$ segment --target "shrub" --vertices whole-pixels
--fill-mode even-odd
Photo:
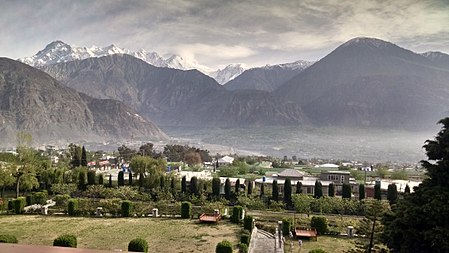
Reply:
[[[8,211],[13,211],[14,209],[14,201],[16,200],[12,199],[8,201]]]
[[[98,184],[100,185],[104,185],[104,175],[103,174],[99,174],[98,179]]]
[[[232,253],[233,251],[233,247],[232,243],[226,240],[224,240],[220,242],[216,245],[216,253]]]
[[[87,173],[87,185],[95,185],[96,183],[96,172],[92,170],[89,170]]]
[[[15,214],[21,214],[23,213],[26,202],[26,201],[25,197],[20,197],[14,200],[14,210]]]
[[[130,217],[132,214],[132,202],[128,201],[123,201],[121,204],[121,213],[122,217]]]
[[[12,235],[8,235],[2,234],[4,235],[0,235],[0,243],[18,243],[18,241],[16,237]]]
[[[70,216],[74,216],[77,215],[78,209],[78,200],[76,199],[70,199],[68,202],[68,213]]]
[[[328,189],[328,196],[331,197],[335,197],[335,185],[332,183],[330,183]]]
[[[311,227],[315,228],[318,234],[321,235],[325,234],[328,230],[328,223],[326,218],[325,217],[313,216],[310,223]]]
[[[218,198],[220,195],[220,185],[221,183],[219,178],[213,178],[212,181],[212,193],[215,198]]]
[[[245,216],[244,221],[244,229],[250,231],[250,233],[253,229],[254,225],[253,217],[249,215],[247,216]]]
[[[77,240],[76,236],[67,234],[58,237],[54,240],[53,245],[54,246],[66,247],[75,248],[77,247]]]
[[[239,243],[238,245],[239,251],[239,253],[247,253],[248,251],[248,245],[243,243]]]
[[[342,198],[345,199],[351,199],[352,195],[351,188],[350,184],[346,183],[344,183],[342,187]]]
[[[47,191],[42,191],[44,192],[38,192],[34,193],[33,198],[34,196],[34,203],[37,204],[45,205],[47,203],[48,195]]]
[[[122,171],[121,170],[118,174],[118,186],[124,186],[124,172]]]
[[[234,223],[239,223],[241,219],[243,212],[243,207],[239,206],[234,206],[233,209],[232,218],[231,216],[231,221]]]
[[[359,187],[359,200],[361,200],[365,199],[365,186],[364,184],[360,184]]]
[[[148,252],[148,242],[145,240],[140,238],[136,238],[136,239],[131,240],[128,245],[128,251],[137,252]]]
[[[26,205],[29,206],[34,204],[35,203],[34,198],[35,197],[31,194],[30,194],[26,196]]]
[[[247,230],[243,230],[243,232],[242,232],[240,241],[242,244],[246,244],[249,245],[251,236],[250,232]]]
[[[293,224],[292,220],[289,218],[283,218],[282,221],[282,231],[284,236],[288,236],[289,235],[292,228]]]
[[[181,208],[181,218],[182,218],[186,219],[191,217],[192,207],[191,208],[191,203],[187,201],[183,202],[182,201]]]
[[[380,184],[376,183],[374,189],[374,198],[378,200],[381,200],[382,198],[381,188]]]
[[[87,178],[86,172],[85,170],[81,170],[79,173],[78,182],[78,189],[83,191],[84,189],[85,191],[86,181],[86,176]]]
[[[310,250],[309,253],[327,253],[327,252],[321,249],[312,249],[314,250]]]
[[[63,207],[67,206],[68,202],[68,201],[70,198],[70,196],[66,194],[63,195],[59,194],[55,196],[53,200],[55,201],[57,206],[59,206]]]

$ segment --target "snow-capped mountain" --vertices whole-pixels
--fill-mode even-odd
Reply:
[[[293,62],[281,64],[273,65],[268,65],[262,68],[269,69],[271,69],[275,67],[279,67],[283,69],[294,70],[304,70],[309,67],[316,62],[312,61],[308,61],[301,60]]]
[[[210,76],[214,78],[217,82],[221,84],[225,84],[231,80],[232,80],[241,74],[245,71],[245,68],[241,65],[243,64],[231,64],[222,69],[219,69],[211,73],[210,72]]]

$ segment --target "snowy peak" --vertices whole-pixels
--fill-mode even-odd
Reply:
[[[231,80],[232,80],[241,74],[245,71],[245,68],[241,65],[243,64],[231,64],[222,69],[219,69],[215,71],[210,74],[217,82],[221,84],[225,84]]]
[[[378,48],[382,48],[395,45],[391,43],[380,39],[375,38],[363,37],[356,37],[346,42],[339,47],[343,47],[354,46],[361,47]]]
[[[273,65],[267,65],[261,68],[269,70],[276,68],[281,68],[287,70],[303,70],[311,66],[311,65],[315,63],[316,62],[310,61],[299,60],[294,62],[281,64]]]
[[[449,55],[438,51],[431,51],[427,52],[421,53],[421,55],[432,60],[436,60],[445,59],[449,57]]]

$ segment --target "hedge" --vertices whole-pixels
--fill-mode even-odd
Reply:
[[[290,232],[292,228],[293,224],[292,220],[289,218],[283,218],[282,221],[282,232],[284,236],[289,236]]]
[[[14,210],[15,214],[22,214],[24,212],[24,208],[26,204],[26,198],[24,197],[20,197],[14,200]]]
[[[78,211],[78,200],[76,199],[70,199],[68,202],[68,213],[70,216],[74,216],[77,215]]]
[[[0,235],[0,243],[18,243],[18,241],[16,237],[12,235],[9,235],[4,234]]]
[[[241,218],[243,214],[243,207],[241,206],[234,206],[233,209],[232,218],[231,216],[231,221],[234,223],[240,223]]]
[[[253,230],[254,226],[254,220],[252,216],[249,215],[244,218],[244,228],[245,230],[249,230],[251,232]]]
[[[123,201],[121,204],[121,211],[122,217],[130,217],[132,214],[132,202],[128,201]]]
[[[239,243],[238,245],[239,249],[239,253],[248,253],[248,247],[249,247],[248,245],[243,243]]]
[[[190,218],[191,214],[192,206],[191,208],[191,203],[186,201],[184,202],[182,202],[181,207],[181,218],[185,218],[184,219]]]
[[[247,230],[243,230],[242,234],[241,235],[240,241],[241,243],[249,245],[251,237],[251,233]]]
[[[137,238],[132,240],[131,240],[128,245],[128,251],[137,252],[148,252],[148,242],[145,240],[141,238]]]
[[[233,251],[233,247],[232,243],[226,240],[224,240],[220,242],[216,245],[216,253],[232,253]]]
[[[26,205],[29,206],[34,204],[35,203],[34,198],[35,197],[31,194],[30,194],[26,196]]]
[[[77,240],[76,236],[68,234],[57,237],[54,241],[53,244],[53,246],[67,247],[74,248],[78,247],[77,246]]]
[[[37,192],[33,194],[34,202],[33,204],[38,204],[43,205],[47,204],[48,195],[47,191],[43,191],[41,192]]]
[[[311,227],[315,228],[318,234],[318,235],[322,235],[326,233],[328,230],[328,225],[326,217],[313,216],[310,223]]]

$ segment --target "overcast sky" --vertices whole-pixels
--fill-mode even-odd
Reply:
[[[125,0],[121,1],[109,0],[96,1],[92,0],[0,0],[0,56],[15,58],[34,55],[52,41],[61,40],[71,45],[82,46],[106,46],[111,44],[132,50],[146,49],[163,55],[178,54],[189,59],[195,59],[201,64],[215,68],[230,63],[243,63],[250,66],[289,62],[302,59],[307,60],[318,60],[342,43],[352,38],[362,36],[380,38],[418,52],[431,51],[442,51],[449,54],[449,0],[281,0],[236,0],[200,0],[196,1],[170,0],[139,1]]]

